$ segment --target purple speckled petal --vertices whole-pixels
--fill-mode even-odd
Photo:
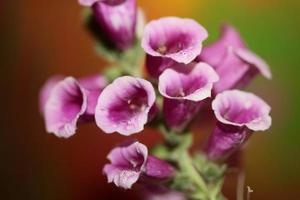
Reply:
[[[115,148],[109,153],[107,158],[110,160],[111,164],[106,164],[103,169],[103,173],[106,174],[109,183],[114,182],[115,186],[121,187],[125,189],[130,189],[134,183],[136,183],[144,169],[147,159],[148,155],[148,151],[146,146],[138,142],[134,142],[128,144],[119,146]]]
[[[269,114],[271,110],[270,106],[260,98],[255,95],[254,94],[237,90],[232,90],[230,91],[226,91],[218,95],[215,99],[212,104],[212,108],[214,111],[216,117],[221,123],[240,127],[245,126],[254,131],[263,131],[268,129],[271,125],[271,118]]]
[[[199,63],[195,64],[193,63],[189,65],[179,64],[171,68],[167,69],[163,72],[159,78],[159,92],[165,97],[171,99],[184,100],[188,100],[197,102],[202,100],[211,96],[211,91],[214,83],[219,80],[219,76],[212,67],[205,63]]]
[[[112,1],[105,0],[107,1],[98,1],[94,3],[92,7],[95,18],[100,28],[104,33],[107,38],[115,46],[120,50],[124,50],[130,47],[134,43],[136,31],[137,13],[137,8],[135,0],[116,0]]]
[[[56,84],[52,90],[48,100],[45,107],[44,114],[47,132],[52,133],[59,137],[63,137],[67,138],[75,134],[79,117],[85,112],[87,105],[87,97],[85,91],[74,78],[68,77]]]
[[[153,156],[148,156],[148,158],[145,166],[145,170],[144,174],[149,177],[159,179],[166,179],[171,177],[174,173],[175,172],[173,167],[168,163],[167,162]]]
[[[43,114],[44,112],[45,107],[46,103],[48,100],[51,92],[55,85],[60,81],[64,79],[65,78],[61,75],[56,75],[48,79],[41,89],[40,91],[39,98],[39,108],[41,113]]]
[[[217,125],[209,139],[206,148],[206,152],[208,156],[212,159],[216,159],[225,158],[242,145],[250,136],[253,131],[264,131],[270,128],[271,124],[271,120],[270,113],[271,109],[269,105],[260,98],[255,95],[254,94],[237,90],[229,90],[231,91],[226,91],[217,95],[215,99],[212,103],[212,108],[216,117],[218,121],[218,125]]]
[[[211,96],[211,92],[214,83],[218,81],[219,77],[212,67],[211,67],[205,63],[199,63],[197,64],[193,63],[188,65],[180,64],[167,69],[163,72],[159,78],[159,91],[164,97],[163,109],[164,117],[168,126],[179,131],[183,129],[185,126],[197,113],[201,105],[200,101],[201,101]]]
[[[199,59],[213,66],[214,66],[218,65],[225,55],[228,47],[237,48],[245,48],[246,46],[243,41],[240,35],[232,26],[226,24],[221,27],[221,34],[220,38],[216,42],[204,47],[202,52],[199,57]]]
[[[151,21],[146,25],[144,33],[142,40],[142,46],[146,53],[153,56],[160,57],[169,58],[177,62],[187,64],[194,60],[201,52],[202,48],[202,43],[208,36],[207,31],[199,24],[195,21],[191,19],[186,19],[175,17],[165,17],[160,19]]]
[[[124,76],[116,79],[113,83],[109,85],[104,89],[100,95],[97,103],[95,116],[96,122],[99,128],[101,128],[104,132],[109,133],[117,132],[123,135],[130,135],[142,131],[148,119],[148,115],[151,108],[155,102],[155,92],[153,87],[150,82],[140,78],[136,78],[128,76]]]

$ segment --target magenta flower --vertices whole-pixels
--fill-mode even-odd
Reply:
[[[166,17],[158,20],[154,20],[150,22],[146,25],[142,40],[142,46],[145,52],[147,53],[146,66],[151,76],[157,78],[163,70],[171,65],[175,62],[187,64],[191,62],[201,53],[202,47],[202,43],[208,36],[207,31],[199,24],[195,21],[191,19],[186,19],[174,17]]]
[[[125,50],[130,47],[131,47],[135,40],[136,27],[137,17],[137,8],[135,0],[97,0],[99,1],[93,0],[80,0],[79,3],[84,6],[91,6],[93,11],[94,16],[100,28],[102,33],[105,37],[105,40],[109,40],[110,45],[111,44],[120,50]]]
[[[270,128],[271,124],[270,110],[271,110],[270,106],[260,98],[255,95],[254,94],[237,90],[231,90],[218,94],[212,104],[212,108],[216,117],[218,121],[217,125],[209,139],[206,148],[206,152],[209,158],[216,160],[224,158],[228,156],[234,151],[240,147],[251,135],[255,131],[264,131]]]
[[[167,69],[160,75],[159,80],[159,92],[164,96],[164,100],[163,109],[164,117],[168,126],[180,131],[194,116],[198,111],[200,107],[200,102],[205,99],[211,96],[211,91],[213,87],[213,84],[219,80],[219,78],[217,74],[212,67],[205,63],[192,63],[188,65],[180,64]]]
[[[167,163],[154,157],[148,155],[148,150],[146,146],[138,142],[132,142],[130,143],[124,144],[114,148],[108,155],[108,159],[110,160],[111,164],[106,164],[103,169],[103,173],[107,176],[109,183],[114,182],[115,186],[121,187],[125,189],[130,189],[134,183],[136,183],[142,176],[159,179],[163,179],[168,178],[173,175],[173,168]]]
[[[114,80],[114,82],[107,86],[103,91],[99,97],[98,102],[96,108],[96,112],[95,117],[98,127],[107,133],[117,132],[123,135],[130,135],[142,131],[144,127],[148,120],[149,111],[155,102],[155,92],[153,87],[150,82],[140,78],[136,78],[128,76],[124,76]]]
[[[268,65],[259,57],[249,50],[247,48],[245,44],[242,40],[238,32],[232,27],[228,25],[224,25],[221,32],[221,36],[219,40],[203,48],[203,51],[197,59],[206,62],[212,66],[216,70],[220,77],[220,81],[215,85],[214,89],[214,93],[216,94],[222,91],[238,87],[243,87],[247,85],[256,75],[260,73],[266,78],[271,79],[271,73]]]
[[[94,76],[92,77],[88,77],[81,79],[78,81],[72,77],[68,77],[60,81],[57,80],[62,78],[61,77],[50,79],[42,89],[40,97],[41,105],[44,106],[42,109],[45,120],[46,128],[47,132],[52,133],[59,137],[63,137],[67,138],[75,134],[76,129],[79,122],[89,121],[93,119],[94,112],[97,99],[101,91],[106,84],[106,82],[104,78],[100,76]],[[55,84],[56,80],[58,82]]]

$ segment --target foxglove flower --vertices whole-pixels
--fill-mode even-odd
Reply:
[[[46,128],[47,132],[52,133],[59,137],[63,137],[67,138],[75,134],[76,129],[79,122],[89,121],[93,119],[94,112],[97,99],[101,91],[106,84],[106,82],[104,78],[100,76],[94,76],[92,77],[87,77],[77,80],[72,77],[67,77],[60,81],[54,84],[57,80],[51,79],[43,88],[41,92],[41,101],[44,106],[42,109],[45,120]]]
[[[104,36],[103,40],[109,40],[110,44],[111,44],[115,47],[120,50],[125,50],[130,47],[134,43],[135,39],[136,28],[137,18],[137,8],[135,0],[79,0],[79,3],[84,6],[92,6],[93,14],[99,26],[99,28]]]
[[[103,169],[103,173],[107,176],[109,183],[113,182],[116,186],[121,187],[125,189],[130,189],[134,183],[135,183],[143,176],[159,179],[163,179],[168,178],[173,175],[173,168],[167,163],[154,157],[148,155],[148,150],[146,146],[138,142],[131,142],[126,144],[121,145],[115,148],[109,153],[107,158],[110,160],[111,164],[106,164]]]
[[[231,90],[218,94],[212,104],[212,108],[214,112],[215,116],[218,121],[217,125],[214,130],[208,141],[206,148],[206,152],[209,158],[215,160],[226,158],[228,156],[234,151],[240,147],[251,135],[255,131],[264,131],[270,128],[271,124],[270,110],[271,110],[270,106],[260,98],[255,95],[254,94],[237,90]]]
[[[214,83],[218,81],[219,77],[212,67],[205,63],[192,63],[188,65],[180,64],[167,69],[160,75],[159,80],[159,91],[164,97],[163,109],[164,117],[168,126],[180,131],[194,116],[198,111],[201,105],[201,101],[211,96],[211,92]]]
[[[103,91],[99,97],[96,109],[95,117],[98,127],[107,133],[117,132],[123,135],[130,135],[142,131],[144,127],[148,120],[149,111],[155,102],[155,92],[153,87],[150,82],[140,78],[136,78],[128,76],[124,76],[114,80],[114,82],[107,86]]]
[[[156,78],[167,68],[174,64],[174,62],[187,64],[191,62],[201,53],[202,47],[202,43],[208,36],[207,31],[199,24],[195,21],[191,19],[186,19],[174,17],[166,17],[158,20],[154,20],[148,23],[145,28],[144,34],[142,40],[142,46],[144,50],[147,54],[146,61],[146,66],[149,73],[152,77]]]
[[[229,89],[240,87],[245,87],[256,75],[260,73],[265,77],[269,79],[271,78],[271,73],[268,65],[259,57],[249,50],[247,48],[245,44],[242,40],[238,32],[232,27],[228,25],[223,25],[221,36],[219,40],[203,48],[202,52],[197,59],[198,60],[206,62],[212,66],[216,70],[220,77],[220,81],[215,85],[214,89],[214,93],[216,94]]]

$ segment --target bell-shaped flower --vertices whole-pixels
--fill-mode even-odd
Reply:
[[[191,19],[180,18],[176,17],[165,17],[160,19],[151,21],[146,25],[142,40],[142,47],[147,55],[146,62],[146,66],[149,74],[155,78],[157,78],[164,69],[171,66],[175,62],[179,63],[188,64],[194,60],[201,52],[202,48],[202,43],[208,36],[207,31],[200,24],[195,21]]]
[[[254,131],[264,131],[270,128],[271,124],[271,120],[270,113],[271,109],[269,105],[260,98],[255,95],[254,94],[237,90],[228,90],[217,95],[212,103],[212,107],[217,121],[217,125],[208,140],[205,151],[210,159],[216,160],[223,159],[227,157],[236,150],[244,144]]]
[[[106,80],[101,76],[93,76],[91,77],[87,77],[77,80],[72,77],[67,77],[63,79],[60,77],[54,79],[50,79],[41,90],[40,97],[41,106],[45,120],[46,128],[47,132],[52,133],[59,137],[67,138],[75,134],[77,127],[78,122],[84,122],[93,120],[94,112],[96,103],[101,91],[106,84]],[[63,80],[58,81],[58,78]]]
[[[178,64],[167,69],[160,75],[159,80],[159,92],[164,96],[163,109],[164,118],[168,126],[176,130],[181,131],[185,126],[197,113],[201,105],[201,101],[211,96],[211,92],[213,87],[213,84],[219,80],[219,78],[217,74],[212,67],[205,63],[192,63],[188,65]]]
[[[268,65],[258,56],[249,50],[241,38],[238,32],[232,27],[228,25],[225,25],[222,27],[220,39],[216,41],[216,42],[204,47],[202,52],[196,60],[200,60],[209,64],[216,70],[220,77],[220,81],[215,85],[214,90],[215,94],[222,92],[222,91],[239,87],[245,87],[257,74],[261,74],[265,77],[269,79],[271,78],[271,73]]]
[[[100,39],[106,40],[104,42],[108,43],[114,47],[120,50],[125,50],[132,46],[135,41],[136,37],[137,12],[136,0],[79,0],[79,3],[84,6],[91,6],[93,13],[95,19],[98,25],[99,30],[104,37]]]
[[[111,163],[105,165],[103,169],[103,173],[107,176],[109,183],[113,182],[116,186],[121,187],[125,189],[130,189],[134,183],[136,183],[143,176],[146,178],[164,179],[168,178],[173,175],[174,171],[172,166],[166,162],[155,157],[148,155],[148,150],[146,146],[138,142],[129,142],[131,143],[126,143],[114,148],[107,156]]]
[[[110,133],[117,132],[123,135],[130,135],[139,132],[143,130],[145,124],[147,123],[150,110],[155,102],[155,92],[153,87],[150,82],[143,79],[128,76],[124,76],[116,79],[109,85],[103,90],[98,99],[98,104],[97,102],[95,117],[97,125],[101,129],[106,133]]]

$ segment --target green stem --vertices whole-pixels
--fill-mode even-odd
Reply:
[[[193,165],[192,159],[191,158],[187,151],[183,151],[179,157],[178,155],[178,163],[181,169],[187,173],[191,181],[194,182],[194,183],[201,192],[204,193],[205,197],[208,197],[208,189],[206,183],[196,170]]]

